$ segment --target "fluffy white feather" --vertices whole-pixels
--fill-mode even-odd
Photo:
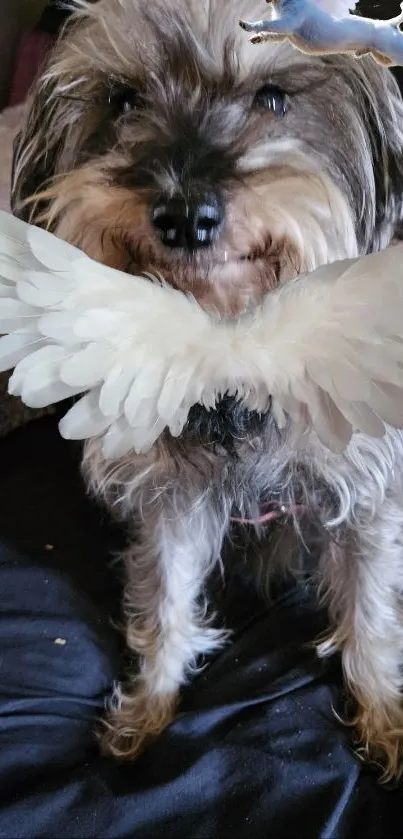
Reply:
[[[212,408],[222,393],[236,394],[249,408],[264,411],[270,403],[280,427],[288,414],[299,435],[312,426],[326,446],[337,451],[347,446],[354,429],[376,437],[384,434],[384,423],[403,429],[403,245],[396,245],[378,254],[328,265],[271,293],[260,308],[235,320],[208,315],[193,298],[144,277],[131,276],[97,263],[49,233],[2,213],[0,217],[0,332],[0,370],[15,368],[9,384],[10,393],[20,397],[30,407],[41,407],[84,393],[60,422],[62,436],[79,440],[102,434],[105,457],[118,457],[133,448],[138,452],[148,450],[166,428],[175,436],[182,432],[190,409],[196,402]]]

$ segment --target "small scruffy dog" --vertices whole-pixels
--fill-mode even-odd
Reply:
[[[12,197],[14,212],[48,227],[101,262],[125,271],[158,273],[180,290],[192,292],[201,304],[232,316],[259,303],[278,284],[327,262],[379,250],[402,232],[403,162],[403,104],[392,74],[367,57],[359,61],[347,56],[307,57],[288,45],[251,46],[236,19],[267,17],[267,6],[248,0],[106,0],[94,4],[80,0],[78,10],[35,86],[29,120],[17,146]],[[275,502],[289,513],[270,526],[269,569],[292,558],[313,517],[321,523],[322,545],[318,568],[319,590],[328,603],[331,627],[328,637],[317,646],[322,657],[340,650],[347,684],[355,700],[354,722],[361,751],[383,762],[385,779],[399,774],[403,760],[403,710],[401,697],[403,654],[403,435],[390,430],[381,441],[356,434],[345,455],[331,455],[312,434],[303,451],[292,450],[287,429],[279,431],[271,414],[256,417],[225,397],[215,413],[194,409],[180,441],[164,436],[149,454],[106,463],[98,440],[86,444],[83,464],[91,489],[127,520],[134,537],[126,552],[127,582],[125,601],[128,648],[140,658],[140,669],[115,697],[104,739],[112,754],[133,757],[149,735],[159,732],[173,718],[180,688],[200,654],[216,650],[226,635],[208,622],[202,592],[205,579],[218,559],[233,515],[254,519],[262,502]],[[303,504],[305,516],[295,513]]]

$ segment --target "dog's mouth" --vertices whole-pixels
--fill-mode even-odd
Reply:
[[[234,261],[238,262],[248,262],[253,263],[261,261],[267,258],[267,249],[256,248],[256,249],[246,254],[243,254]]]
[[[178,249],[170,252],[163,248],[152,238],[144,238],[137,241],[128,236],[124,242],[125,261],[118,267],[127,273],[135,275],[141,274],[162,280],[178,290],[189,292],[204,306],[232,316],[247,311],[260,303],[267,293],[275,290],[282,282],[287,273],[287,264],[290,260],[284,242],[275,242],[269,236],[243,250],[226,241],[217,242],[215,246],[190,252]],[[293,277],[299,272],[292,270]]]
[[[222,247],[190,252],[180,250],[169,252],[148,243],[148,247],[144,247],[144,243],[137,245],[130,238],[125,236],[123,240],[124,249],[129,259],[130,267],[125,269],[130,273],[137,271],[149,271],[156,270],[161,273],[166,272],[170,274],[175,271],[194,273],[200,276],[206,276],[218,269],[233,268],[248,264],[252,266],[266,262],[271,267],[273,263],[277,261],[279,254],[274,252],[272,240],[270,236],[263,245],[256,245],[246,252],[240,253],[233,248]]]
[[[276,247],[270,237],[264,245],[257,245],[244,254],[225,250],[216,258],[211,260],[208,271],[208,276],[214,279],[217,274],[224,278],[232,273],[240,278],[244,277],[247,282],[247,277],[265,275],[269,280],[268,286],[272,289],[279,284],[283,268],[284,261],[286,257],[284,247]]]
[[[215,265],[225,266],[226,265],[236,265],[240,263],[255,263],[267,259],[267,249],[257,248],[252,251],[243,254],[237,255],[230,254],[228,251],[224,251],[224,255],[221,259],[215,260]]]
[[[245,263],[261,263],[265,261],[269,264],[279,255],[279,251],[276,247],[271,236],[268,234],[263,241],[251,245],[247,250],[239,252],[234,246],[227,248],[223,245],[212,254],[216,257],[213,261],[215,265],[224,265],[228,264],[235,265]]]

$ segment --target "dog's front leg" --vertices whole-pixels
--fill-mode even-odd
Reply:
[[[126,636],[129,649],[139,660],[138,672],[131,678],[123,689],[116,690],[111,709],[107,718],[103,744],[108,751],[121,758],[131,758],[140,750],[150,736],[157,734],[172,720],[178,699],[178,692],[188,673],[194,667],[198,656],[215,650],[225,640],[225,631],[212,628],[205,617],[205,603],[200,601],[204,581],[213,564],[219,557],[228,519],[224,503],[210,494],[194,499],[192,503],[170,498],[167,491],[167,500],[161,498],[144,504],[140,541],[128,548],[125,557],[128,579],[125,594]]]
[[[356,708],[353,722],[359,747],[358,752],[380,763],[384,770],[384,781],[399,776],[403,768],[403,699],[401,693],[403,682],[402,666],[403,662],[403,546],[402,499],[386,500],[376,514],[365,512],[357,514],[357,529],[348,533],[343,543],[335,542],[322,562],[322,574],[334,628],[328,639],[319,646],[319,651],[323,656],[340,649],[346,682],[356,702]]]

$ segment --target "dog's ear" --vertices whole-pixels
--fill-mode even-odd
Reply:
[[[14,214],[25,220],[38,218],[47,202],[43,194],[51,185],[51,180],[55,175],[64,174],[74,169],[79,151],[85,138],[92,127],[86,118],[91,91],[83,97],[76,93],[77,57],[72,46],[74,27],[69,24],[69,29],[63,32],[59,40],[51,51],[30,93],[27,118],[24,127],[15,140],[12,173],[11,196],[11,207]]]
[[[381,228],[383,220],[390,224],[392,237],[398,239],[403,239],[403,146],[397,149],[393,146],[387,150],[387,155],[386,162],[384,167],[380,166],[376,176],[377,202],[377,223]]]
[[[41,77],[35,82],[31,95],[28,113],[24,127],[16,137],[14,143],[11,188],[11,208],[14,214],[27,221],[31,218],[33,205],[27,201],[42,191],[47,181],[55,174],[57,158],[60,151],[61,136],[58,143],[55,142],[55,127],[56,109],[53,95],[52,86]]]
[[[391,72],[387,70],[386,87],[384,94],[372,102],[373,109],[370,120],[371,138],[373,153],[376,202],[376,235],[379,241],[374,243],[375,249],[384,247],[392,237],[403,238],[403,99],[397,83],[393,77]]]

